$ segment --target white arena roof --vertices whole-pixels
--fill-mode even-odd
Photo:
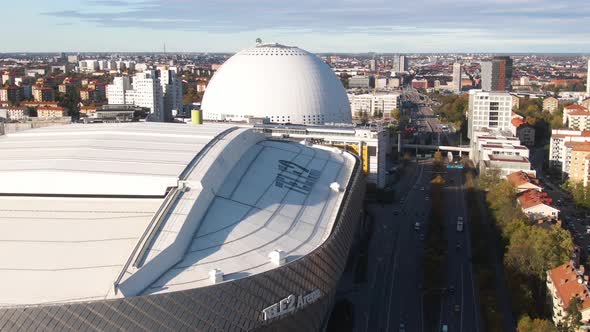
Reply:
[[[264,44],[239,52],[226,61],[213,77],[207,87],[202,103],[204,120],[233,120],[240,121],[248,117],[267,118],[274,123],[311,124],[315,125],[327,123],[352,123],[352,117],[349,100],[342,84],[331,68],[315,55],[299,48],[275,44]]]
[[[15,183],[0,191],[0,252],[7,253],[0,262],[0,289],[2,306],[96,300],[175,291],[210,285],[209,272],[214,269],[222,271],[226,282],[276,268],[267,257],[274,250],[284,251],[288,263],[314,250],[329,236],[345,192],[332,189],[334,181],[345,189],[351,179],[357,158],[330,148],[308,146],[289,142],[268,140],[250,129],[216,125],[197,126],[178,124],[135,123],[121,124],[76,125],[38,129],[0,137],[0,148],[7,157],[0,160],[0,180]]]

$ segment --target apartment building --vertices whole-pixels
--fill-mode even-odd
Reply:
[[[576,110],[578,111],[570,111],[567,115],[565,120],[569,129],[576,130],[582,130],[586,131],[590,130],[590,112],[586,111]]]
[[[28,119],[29,115],[29,111],[27,107],[19,106],[20,107],[14,106],[6,106],[4,107],[0,107],[0,113],[4,114],[4,116],[8,119],[16,121],[22,121]]]
[[[117,77],[112,84],[107,87],[109,104],[126,105],[133,105],[143,107],[150,109],[151,116],[151,120],[156,121],[165,121],[172,116],[165,113],[163,92],[161,84],[155,70],[149,70],[149,71],[137,73],[133,78],[132,84],[128,77]]]
[[[546,272],[547,273],[546,284],[550,296],[551,306],[553,313],[553,322],[557,325],[563,322],[567,315],[566,309],[572,299],[577,298],[581,301],[581,305],[580,309],[582,326],[586,331],[590,321],[590,291],[588,287],[588,276],[583,265],[576,265],[571,261]]]
[[[568,175],[570,180],[575,183],[581,183],[587,186],[588,178],[588,159],[590,156],[590,142],[571,142],[571,155]]]
[[[575,144],[572,143],[585,142],[590,142],[590,131],[562,130],[552,130],[552,135],[550,140],[549,161],[549,166],[554,169],[561,171],[564,177],[568,175],[571,162],[571,150]]]
[[[534,127],[526,123],[526,119],[513,113],[513,117],[511,121],[511,133],[515,136],[519,138],[521,144],[528,146],[533,146],[535,143],[535,136],[536,132]]]
[[[558,110],[559,106],[559,102],[557,98],[552,97],[548,97],[543,100],[543,111],[546,111],[551,113],[552,114]]]
[[[55,99],[55,94],[53,88],[45,86],[41,86],[35,85],[32,89],[33,97],[35,101],[39,102],[54,101]]]
[[[52,118],[64,117],[67,116],[67,111],[62,107],[49,107],[43,106],[45,107],[41,107],[37,108],[37,117],[41,119]]]
[[[22,100],[23,96],[23,91],[22,87],[20,87],[13,85],[11,85],[6,87],[0,88],[0,101],[6,101],[13,104],[17,104],[18,103]]]

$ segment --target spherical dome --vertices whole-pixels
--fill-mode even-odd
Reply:
[[[311,124],[338,123],[352,123],[350,106],[345,89],[330,67],[315,55],[296,47],[290,47],[277,44],[270,44],[244,50],[229,58],[212,78],[206,90],[202,103],[203,115],[205,120],[242,120],[248,117],[267,117],[274,123]]]

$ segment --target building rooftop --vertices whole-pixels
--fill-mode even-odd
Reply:
[[[543,204],[549,206],[552,204],[552,200],[547,193],[543,192],[539,192],[531,189],[521,193],[517,199],[520,205],[524,209],[528,209],[535,206]]]
[[[577,271],[572,262],[569,262],[553,269],[548,272],[549,277],[555,287],[557,296],[559,297],[563,304],[563,308],[567,307],[572,298],[577,297],[581,300],[582,310],[587,310],[590,306],[590,296],[587,284],[587,277],[583,276],[584,270],[582,266],[581,271]]]
[[[270,140],[250,129],[219,125],[196,126],[181,124],[146,123],[118,124],[73,125],[36,129],[0,137],[0,148],[4,153],[0,163],[0,181],[6,184],[0,188],[0,251],[12,253],[0,262],[0,291],[3,295],[0,305],[7,306],[94,300],[168,292],[210,285],[209,272],[216,268],[223,272],[226,282],[276,268],[267,257],[274,249],[284,252],[287,264],[317,249],[330,234],[358,162],[355,156],[337,149]]]
[[[525,184],[533,184],[534,186],[534,181],[532,177],[528,174],[522,171],[518,171],[507,175],[507,180],[515,187],[519,187]]]
[[[569,110],[587,111],[589,110],[585,107],[580,105],[574,104],[573,105],[569,105],[564,107],[564,109]]]

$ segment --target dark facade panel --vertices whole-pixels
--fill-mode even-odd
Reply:
[[[36,330],[75,331],[251,331],[319,331],[326,324],[338,283],[345,266],[353,237],[356,230],[362,207],[365,188],[364,178],[358,159],[332,233],[322,245],[307,255],[282,267],[245,278],[217,285],[176,292],[92,302],[0,309],[0,331]],[[313,302],[288,314],[266,321],[262,310],[292,295],[296,296],[310,294],[316,290],[320,290],[320,297]]]

